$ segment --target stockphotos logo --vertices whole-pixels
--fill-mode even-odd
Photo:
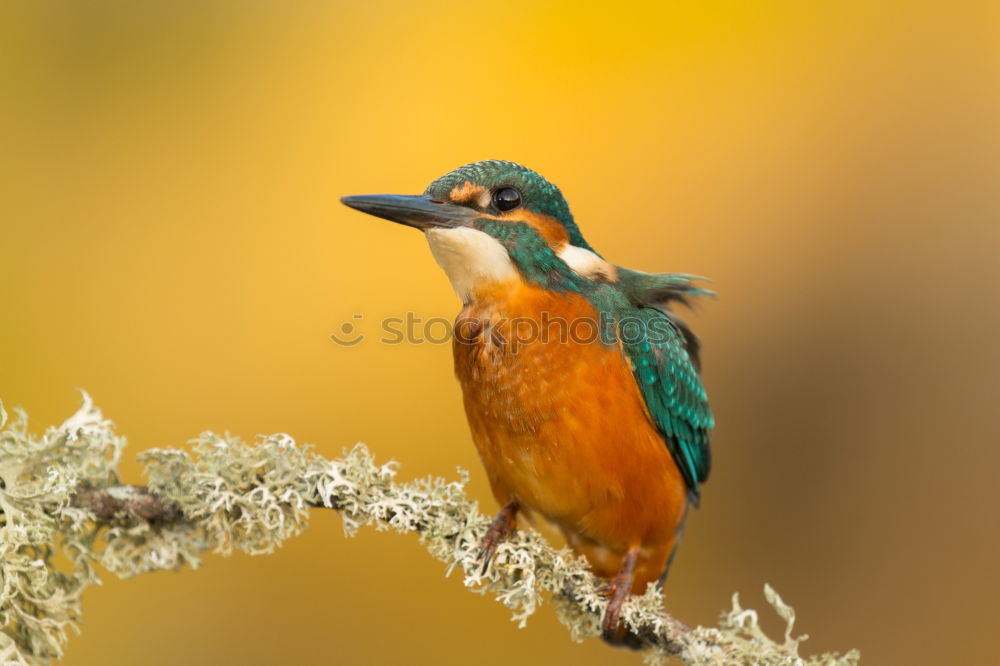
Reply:
[[[599,318],[581,317],[569,319],[543,311],[536,317],[495,317],[488,319],[460,317],[454,321],[441,317],[422,318],[410,311],[401,316],[384,317],[373,324],[361,313],[354,314],[340,325],[337,332],[331,334],[330,339],[339,346],[354,347],[368,340],[370,335],[377,335],[376,342],[388,345],[413,344],[429,344],[440,345],[453,341],[458,344],[475,344],[484,342],[503,347],[514,353],[525,345],[557,343],[589,344],[593,343],[616,344],[620,341],[628,345],[659,344],[675,339],[676,331],[666,316],[645,318],[633,315],[615,319],[603,313]]]

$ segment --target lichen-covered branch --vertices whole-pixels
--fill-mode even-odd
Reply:
[[[27,417],[19,411],[11,421],[0,411],[0,664],[42,664],[58,658],[80,612],[81,592],[97,580],[97,564],[118,576],[128,577],[149,571],[197,566],[205,553],[269,553],[306,528],[311,508],[336,509],[349,536],[362,527],[416,533],[430,553],[463,575],[466,586],[492,595],[509,609],[520,626],[548,598],[575,640],[596,636],[606,600],[601,583],[568,549],[554,549],[536,532],[524,529],[499,548],[488,572],[482,574],[478,544],[490,521],[464,493],[467,475],[461,470],[457,481],[434,478],[396,483],[396,463],[376,464],[371,453],[359,444],[337,460],[327,460],[282,434],[263,437],[253,446],[231,437],[205,433],[193,442],[192,451],[153,449],[139,455],[148,476],[147,486],[123,485],[115,472],[125,443],[85,394],[83,407],[64,424],[35,437],[27,432]],[[755,611],[741,609],[737,597],[717,627],[690,629],[663,610],[661,590],[651,586],[644,595],[632,597],[623,608],[623,620],[647,647],[643,656],[654,662],[673,655],[689,664],[730,664],[851,666],[859,660],[856,652],[807,658],[798,656],[801,639],[793,636],[794,612],[766,587],[768,601],[788,625],[782,642],[773,641],[760,630]]]
[[[159,494],[150,490],[147,486],[135,485],[108,486],[103,488],[93,487],[85,483],[79,486],[70,497],[70,506],[88,511],[96,521],[106,522],[136,518],[149,522],[175,522],[181,520],[183,516],[180,506],[176,503],[165,499]]]

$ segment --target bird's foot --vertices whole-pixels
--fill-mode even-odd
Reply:
[[[480,573],[483,576],[487,571],[491,560],[499,544],[504,540],[514,531],[516,524],[516,515],[519,508],[517,502],[511,502],[502,508],[492,522],[480,544],[480,556],[484,559]]]
[[[621,610],[624,601],[631,591],[634,571],[638,554],[638,547],[634,546],[628,549],[623,558],[621,568],[612,580],[609,592],[610,596],[606,610],[602,620],[602,635],[608,642],[617,643],[621,641],[624,632],[619,625]]]

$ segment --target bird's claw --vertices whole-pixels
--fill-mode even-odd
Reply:
[[[626,631],[619,627],[619,622],[623,603],[631,591],[634,571],[638,553],[638,548],[630,548],[625,555],[620,569],[611,582],[608,591],[610,597],[601,624],[603,638],[613,643],[620,643]]]
[[[480,544],[480,556],[483,560],[480,575],[485,575],[489,567],[490,562],[500,543],[514,531],[517,509],[517,503],[510,503],[501,509],[490,525]]]
[[[610,591],[610,597],[601,623],[602,633],[605,638],[612,641],[620,636],[619,625],[622,605],[628,593],[627,588],[621,587],[612,587]]]

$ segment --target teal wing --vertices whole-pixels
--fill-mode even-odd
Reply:
[[[622,347],[628,358],[651,418],[664,440],[683,476],[693,502],[698,503],[699,485],[708,479],[711,463],[709,435],[714,423],[706,392],[699,376],[697,340],[683,322],[664,306],[667,299],[661,299],[662,304],[639,304],[618,316],[618,331]]]

